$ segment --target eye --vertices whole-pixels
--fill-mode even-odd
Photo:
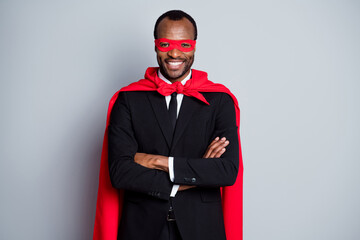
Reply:
[[[191,44],[187,43],[181,43],[181,46],[184,48],[190,48],[191,46]]]
[[[162,42],[158,45],[161,45],[159,46],[165,48],[169,47],[169,43],[165,42]]]

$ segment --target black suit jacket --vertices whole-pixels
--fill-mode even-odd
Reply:
[[[225,93],[202,93],[210,104],[210,106],[192,97],[184,96],[173,135],[164,96],[155,91],[136,91],[134,92],[120,92],[112,111],[108,130],[109,144],[109,169],[112,185],[116,188],[125,190],[123,210],[119,230],[118,239],[125,240],[157,240],[161,230],[164,226],[169,206],[169,197],[173,184],[197,185],[196,187],[188,190],[178,192],[173,200],[176,221],[183,240],[219,240],[226,239],[224,227],[221,203],[220,187],[234,184],[237,175],[239,164],[239,147],[234,104],[230,96]],[[170,182],[169,174],[163,171],[146,168],[134,162],[133,158],[136,152],[140,152],[174,157],[174,183]],[[221,158],[202,158],[208,146],[216,136],[221,137],[225,136],[230,142]]]

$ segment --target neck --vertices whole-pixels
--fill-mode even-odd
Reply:
[[[183,81],[184,79],[188,79],[189,74],[191,73],[191,69],[190,69],[184,74],[180,77],[178,78],[169,78],[168,76],[166,77],[165,78],[166,74],[164,74],[161,70],[160,68],[160,71],[159,71],[163,77],[164,78],[172,83],[179,82]]]
[[[180,82],[184,85],[191,77],[191,72],[192,74],[191,68],[189,71],[180,78],[174,79],[170,79],[166,78],[162,72],[160,71],[162,70],[158,70],[158,77],[166,82],[171,83]]]

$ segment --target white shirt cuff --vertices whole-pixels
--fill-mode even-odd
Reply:
[[[168,157],[168,161],[169,175],[171,181],[174,182],[174,158],[172,157]]]
[[[173,182],[174,180],[174,158],[172,157],[168,157],[169,176],[171,181]],[[170,196],[171,197],[175,197],[176,194],[179,188],[179,185],[175,185],[177,184],[173,185],[172,190]]]
[[[176,194],[178,190],[180,185],[173,185],[172,190],[170,196],[171,197],[175,197]]]

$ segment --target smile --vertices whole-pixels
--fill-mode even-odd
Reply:
[[[168,64],[175,66],[177,66],[183,63],[184,62],[168,62]]]
[[[182,69],[183,67],[184,61],[166,61],[167,66],[168,70],[172,71],[176,71]]]

